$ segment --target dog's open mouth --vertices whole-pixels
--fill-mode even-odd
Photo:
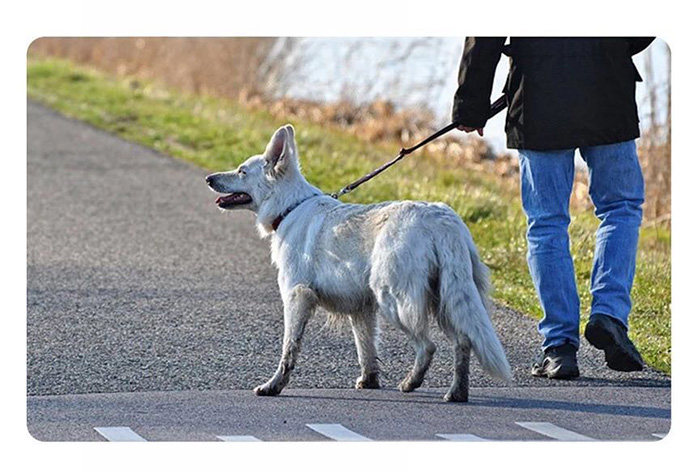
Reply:
[[[252,198],[247,194],[242,192],[238,192],[227,195],[218,197],[215,202],[220,208],[228,208],[239,205],[247,204],[252,202]]]

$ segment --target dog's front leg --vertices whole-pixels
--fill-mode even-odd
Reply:
[[[262,396],[271,396],[279,394],[289,381],[291,372],[294,368],[297,356],[301,346],[301,341],[306,324],[317,306],[317,296],[308,286],[296,285],[284,302],[284,315],[285,327],[282,354],[278,369],[270,380],[254,389],[255,394]]]

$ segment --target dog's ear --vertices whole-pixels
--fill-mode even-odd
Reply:
[[[276,130],[267,146],[264,154],[265,162],[265,169],[268,174],[273,177],[278,177],[282,175],[291,168],[297,167],[297,151],[296,147],[294,129],[290,123]]]

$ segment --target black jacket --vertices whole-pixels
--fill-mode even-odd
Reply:
[[[510,57],[510,70],[506,84],[503,90],[507,97],[508,109],[506,121],[507,144],[509,148],[542,150],[563,149],[614,143],[639,138],[639,126],[635,95],[636,81],[642,80],[630,57],[644,49],[652,42],[654,38],[511,38],[509,45],[504,47],[506,38],[470,38],[466,39],[459,72],[459,86],[455,95],[453,109],[453,121],[476,128],[485,126],[489,109],[489,102],[496,66],[502,52]]]

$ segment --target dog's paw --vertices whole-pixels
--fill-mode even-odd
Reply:
[[[268,383],[261,385],[254,388],[254,393],[259,396],[274,396],[278,395],[281,391],[281,389],[274,386]]]
[[[466,390],[458,391],[454,390],[450,390],[443,398],[445,402],[468,402],[468,391]]]
[[[421,385],[421,384],[414,381],[414,380],[411,376],[407,376],[398,386],[398,389],[404,393],[408,393],[413,391]]]
[[[356,380],[355,389],[381,389],[379,379],[377,373],[373,373],[366,377],[362,376]]]

